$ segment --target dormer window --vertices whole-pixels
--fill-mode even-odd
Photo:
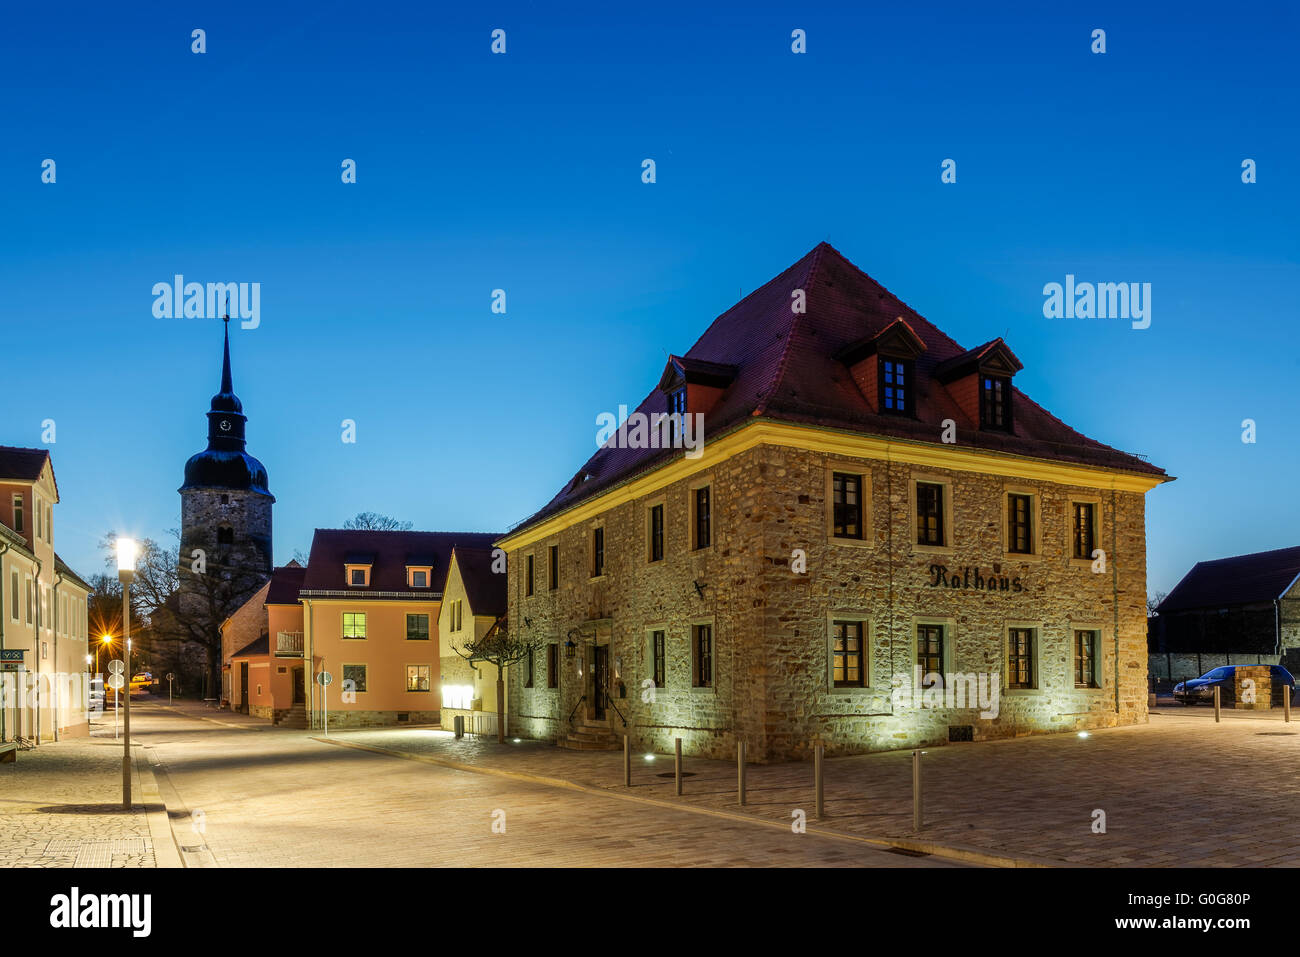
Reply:
[[[980,375],[980,424],[982,429],[1012,432],[1011,397],[1010,378],[998,376]]]
[[[370,583],[370,577],[371,565],[350,564],[346,566],[346,578],[347,582],[350,587],[368,587]]]
[[[408,586],[414,588],[428,588],[429,586],[431,569],[424,567],[408,567]]]
[[[880,361],[880,408],[882,412],[904,415],[910,415],[914,412],[913,389],[913,364],[911,360],[881,356]]]
[[[668,393],[667,398],[667,408],[670,433],[670,441],[675,444],[682,431],[682,425],[687,409],[687,391],[684,385]]]

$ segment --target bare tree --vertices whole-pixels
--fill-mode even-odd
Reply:
[[[360,512],[354,517],[344,522],[343,528],[354,530],[406,531],[412,529],[413,525],[411,521],[402,521],[380,513],[372,512]]]
[[[1158,617],[1157,607],[1164,601],[1167,596],[1167,592],[1161,591],[1157,591],[1154,596],[1147,597],[1147,617]]]
[[[497,733],[498,743],[505,744],[505,690],[504,671],[508,666],[525,658],[539,646],[540,642],[511,637],[504,618],[498,618],[485,634],[478,638],[468,638],[459,642],[453,641],[449,642],[454,652],[474,665],[480,661],[496,666]]]

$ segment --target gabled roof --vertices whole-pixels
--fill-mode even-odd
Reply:
[[[1247,604],[1271,602],[1281,597],[1300,574],[1300,546],[1296,546],[1197,563],[1158,606],[1157,611],[1160,615],[1186,610],[1227,608]]]
[[[55,555],[55,567],[56,573],[60,575],[66,580],[70,580],[87,591],[94,592],[94,588],[86,582],[72,570],[56,552]]]
[[[239,658],[253,657],[263,655],[269,655],[269,635],[264,634],[238,651],[234,652],[230,657],[232,661]]]
[[[666,389],[675,379],[689,383],[724,388],[734,380],[738,370],[734,365],[711,362],[694,358],[670,355],[660,380],[659,389]]]
[[[469,601],[472,615],[500,617],[507,611],[507,574],[492,572],[493,548],[458,546],[453,550]]]
[[[291,560],[290,565],[274,568],[264,604],[288,605],[299,604],[298,594],[303,584],[308,569]]]
[[[30,481],[34,482],[38,480],[45,465],[51,461],[48,450],[4,446],[0,446],[0,481],[9,480]],[[57,481],[55,481],[55,491],[57,496]]]
[[[469,548],[488,548],[500,535],[495,533],[392,531],[341,529],[316,529],[301,592],[345,592],[349,594],[398,593],[410,594],[416,590],[407,585],[406,570],[408,563],[431,565],[432,569],[429,592],[438,597],[443,592],[452,548],[459,545]],[[344,567],[360,556],[368,556],[372,566],[369,586],[348,586]],[[412,563],[407,560],[413,555],[429,560]]]
[[[796,263],[717,317],[681,360],[735,368],[735,376],[704,418],[705,433],[711,442],[756,417],[939,445],[942,419],[967,420],[954,398],[935,379],[935,369],[950,360],[971,361],[1004,344],[998,339],[969,352],[825,243],[821,243]],[[1074,431],[1013,387],[1015,409],[1013,433],[959,429],[962,446],[1164,477],[1164,471],[1136,456],[1121,452]],[[878,336],[900,320],[926,349],[916,359],[915,418],[874,412],[840,357],[847,348]],[[631,478],[685,454],[683,449],[627,448],[621,429],[579,470],[590,478],[566,485],[550,502],[515,528],[516,532]],[[665,411],[665,395],[657,387],[635,409],[644,416]],[[801,288],[806,294],[804,313],[792,310],[792,293]]]
[[[990,367],[995,370],[1010,375],[1023,369],[1023,365],[1002,339],[998,338],[946,360],[934,368],[933,375],[941,382],[948,382],[965,374]]]

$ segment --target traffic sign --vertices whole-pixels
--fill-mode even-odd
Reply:
[[[166,676],[166,678],[169,682],[174,680],[174,674],[169,672]]]
[[[112,673],[107,680],[108,687],[115,691],[120,690],[125,686],[125,680],[122,674],[118,673]]]
[[[321,672],[315,677],[318,683],[323,686],[327,686],[331,684],[333,680],[332,674],[328,672]]]
[[[108,666],[110,674],[115,675],[119,675],[123,674],[125,670],[125,666],[123,661],[119,659],[114,659],[110,661]]]

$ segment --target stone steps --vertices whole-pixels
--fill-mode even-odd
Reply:
[[[616,750],[621,747],[621,740],[611,729],[608,720],[597,721],[584,718],[565,735],[560,737],[557,742],[558,746],[572,750]]]
[[[308,726],[305,704],[297,704],[288,709],[276,712],[273,718],[273,725],[289,729],[305,730]]]

